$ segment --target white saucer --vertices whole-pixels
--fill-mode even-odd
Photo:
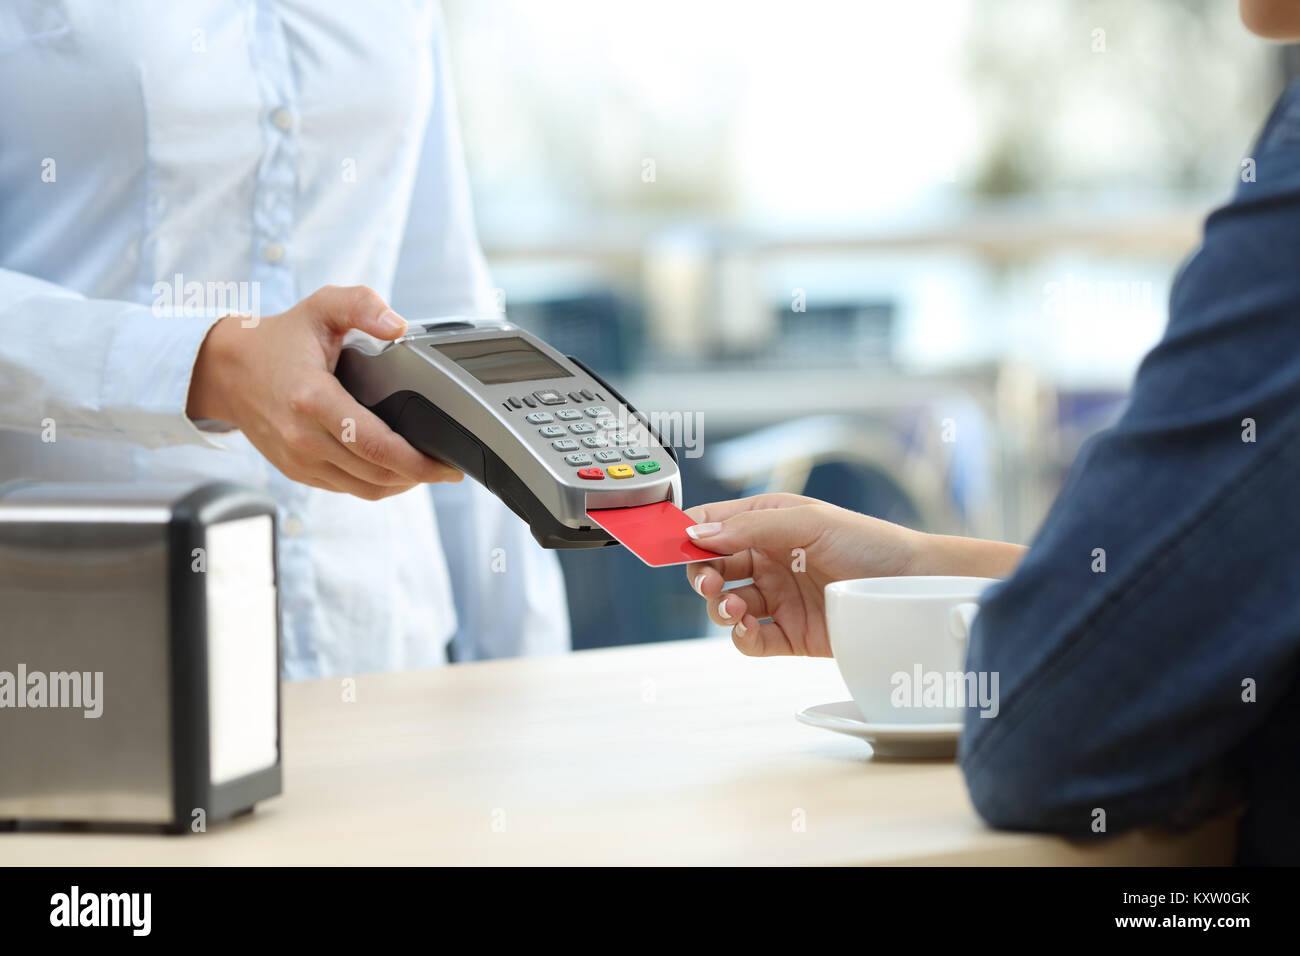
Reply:
[[[848,700],[810,707],[796,714],[796,719],[808,725],[850,735],[868,741],[876,757],[896,759],[931,759],[949,758],[955,757],[962,723],[897,724],[869,723],[864,720],[855,702]]]

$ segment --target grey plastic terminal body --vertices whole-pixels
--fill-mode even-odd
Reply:
[[[335,373],[349,392],[423,452],[455,464],[488,487],[528,522],[539,542],[551,548],[595,547],[615,543],[586,516],[587,510],[637,506],[667,500],[682,506],[680,474],[674,453],[654,434],[637,411],[624,403],[606,382],[536,337],[503,319],[449,317],[412,323],[410,333],[391,343],[366,338],[345,345]],[[590,422],[586,408],[605,406],[620,426],[610,434],[632,436],[622,444],[644,447],[659,467],[654,473],[615,479],[599,461],[590,463],[607,474],[600,480],[585,479],[552,444],[557,438],[526,418],[528,414],[573,409],[585,412],[581,421]],[[489,385],[439,349],[447,344],[519,338],[569,374]],[[538,404],[532,396],[551,390],[564,397],[559,404]],[[596,398],[573,402],[570,392],[581,397],[584,390]],[[523,395],[535,405],[519,405]]]

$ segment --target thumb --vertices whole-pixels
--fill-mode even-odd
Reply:
[[[765,550],[784,550],[805,546],[819,534],[812,508],[800,507],[756,510],[738,513],[722,521],[695,525],[687,528],[687,533],[701,548],[721,554],[734,554],[748,549]]]
[[[351,329],[357,329],[380,339],[391,340],[401,337],[407,330],[407,322],[390,308],[382,296],[366,286],[340,287],[328,286],[319,290],[310,297],[314,314],[328,332],[341,336]]]

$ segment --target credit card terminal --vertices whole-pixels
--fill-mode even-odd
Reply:
[[[533,535],[545,549],[599,548],[618,543],[586,515],[587,510],[632,507],[666,501],[682,506],[681,481],[674,450],[619,393],[576,358],[566,357],[535,336],[505,320],[451,317],[410,323],[408,334],[391,343],[361,338],[344,345],[335,373],[348,391],[420,452],[453,465],[488,488],[528,524]]]

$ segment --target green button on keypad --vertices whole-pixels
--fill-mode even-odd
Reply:
[[[659,470],[661,465],[656,461],[644,461],[636,464],[635,467],[638,473],[643,474],[650,474]]]

